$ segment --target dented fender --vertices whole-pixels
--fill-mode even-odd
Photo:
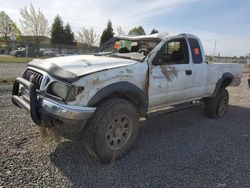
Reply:
[[[84,87],[84,90],[77,96],[75,101],[74,101],[69,104],[80,105],[94,105],[99,101],[105,97],[113,92],[118,92],[123,93],[130,92],[138,96],[141,100],[145,102],[145,106],[147,106],[147,92],[144,86],[148,84],[148,79],[144,79],[148,76],[148,66],[146,62],[141,62],[143,63],[138,63],[123,67],[122,67],[100,71],[89,75],[84,76],[77,81],[72,84],[79,87]],[[96,99],[98,95],[98,100]]]

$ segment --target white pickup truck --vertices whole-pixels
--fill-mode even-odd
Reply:
[[[81,134],[88,152],[102,161],[109,161],[119,158],[130,149],[137,136],[139,118],[146,118],[153,113],[165,109],[179,109],[182,105],[195,104],[200,101],[205,103],[205,110],[208,117],[216,118],[224,115],[228,107],[229,95],[226,89],[229,85],[236,86],[240,84],[242,74],[240,64],[207,64],[201,41],[197,37],[190,34],[180,34],[176,36],[157,35],[133,36],[118,36],[108,41],[100,48],[99,52],[91,55],[80,55],[65,57],[58,57],[46,59],[35,59],[29,63],[22,77],[16,78],[13,88],[12,100],[14,104],[30,112],[32,120],[39,126],[52,126],[59,129],[63,135]]]

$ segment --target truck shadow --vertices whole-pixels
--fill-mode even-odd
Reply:
[[[135,145],[127,155],[118,161],[108,164],[102,164],[89,156],[82,144],[66,141],[60,144],[54,152],[49,155],[52,162],[70,181],[73,187],[150,187],[155,186],[159,187],[187,185],[188,186],[197,186],[215,182],[217,178],[231,172],[227,170],[226,166],[230,165],[238,169],[236,173],[242,174],[248,168],[249,161],[243,155],[250,156],[250,151],[249,147],[250,143],[250,109],[238,106],[231,105],[227,113],[223,118],[217,119],[211,119],[204,117],[203,108],[199,107],[192,109],[166,115],[157,116],[147,121],[141,123],[141,128]],[[242,161],[237,163],[237,157]],[[209,180],[207,178],[209,170]],[[232,182],[235,177],[231,177]]]

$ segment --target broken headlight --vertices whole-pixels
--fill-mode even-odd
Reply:
[[[85,88],[81,87],[72,86],[69,91],[67,96],[67,100],[65,101],[71,102],[75,100],[76,100],[76,96],[84,90],[84,89]]]
[[[73,101],[77,98],[75,97],[84,89],[81,87],[77,87],[72,85],[68,85],[60,82],[54,82],[52,83],[51,83],[47,90],[47,93],[50,95],[58,97],[63,100],[66,101]]]

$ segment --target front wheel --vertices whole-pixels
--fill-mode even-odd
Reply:
[[[225,88],[221,88],[218,92],[216,96],[213,98],[209,98],[205,99],[205,110],[208,117],[215,118],[221,117],[226,113],[228,106],[229,100],[229,96],[228,92]]]
[[[91,155],[95,157],[104,162],[109,162],[117,159],[121,157],[126,154],[133,144],[137,136],[138,130],[138,120],[139,118],[137,114],[136,108],[129,102],[125,100],[117,98],[113,98],[105,101],[98,106],[96,111],[90,119],[87,124],[83,134],[84,145]]]

